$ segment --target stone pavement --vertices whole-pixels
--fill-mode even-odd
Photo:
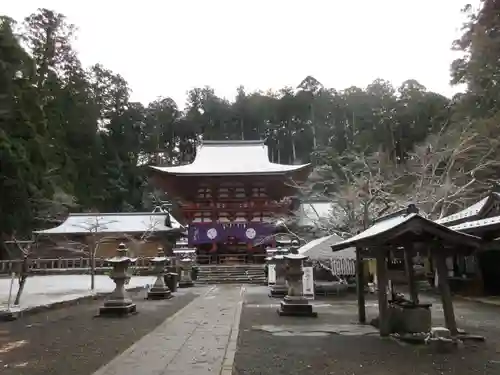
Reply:
[[[481,303],[494,306],[500,306],[500,297],[496,296],[481,297],[477,297],[464,296],[459,298],[466,300]]]
[[[199,297],[167,320],[120,355],[94,373],[94,375],[191,375],[212,374],[231,375],[238,334],[238,330],[245,288],[232,285],[224,286],[213,286],[205,295]],[[133,329],[132,326],[124,329]]]

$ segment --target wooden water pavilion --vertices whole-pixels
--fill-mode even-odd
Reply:
[[[389,302],[387,293],[388,283],[387,261],[389,253],[402,253],[404,257],[410,296],[412,307],[426,306],[420,305],[418,291],[415,279],[413,264],[413,256],[416,252],[425,253],[434,260],[439,278],[439,285],[446,326],[454,337],[458,334],[450,289],[448,282],[448,273],[445,258],[456,255],[469,255],[473,254],[482,248],[485,242],[482,238],[455,230],[425,218],[419,214],[418,209],[413,205],[409,205],[406,209],[379,220],[371,227],[355,236],[331,246],[333,252],[338,251],[351,247],[355,247],[356,251],[358,311],[360,324],[366,322],[364,287],[365,283],[362,270],[362,261],[364,256],[371,256],[376,258],[378,286],[379,326],[381,336],[388,336],[391,332],[389,312]]]

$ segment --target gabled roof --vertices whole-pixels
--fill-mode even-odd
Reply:
[[[459,232],[425,218],[414,212],[391,217],[385,220],[376,223],[366,230],[351,238],[330,246],[334,252],[350,247],[369,247],[373,245],[383,245],[390,242],[396,242],[404,236],[410,234],[417,234],[429,237],[438,237],[449,244],[459,245],[472,248],[476,248],[480,247],[482,240],[478,237]]]
[[[470,221],[449,227],[451,229],[462,232],[467,233],[472,233],[476,234],[493,231],[498,231],[500,228],[500,216],[491,217],[477,220]]]
[[[309,242],[298,249],[299,254],[307,256],[311,259],[316,260],[323,259],[340,258],[355,259],[356,255],[355,252],[355,248],[349,248],[342,251],[332,253],[331,246],[334,244],[342,241],[342,238],[336,235],[327,236],[315,239]]]
[[[442,224],[447,226],[456,225],[463,222],[467,221],[471,221],[481,219],[486,215],[493,204],[500,201],[500,194],[492,191],[489,195],[471,206],[454,214],[444,217],[435,221],[437,223]]]
[[[190,164],[178,166],[166,167],[150,167],[155,170],[167,174],[188,176],[197,175],[241,175],[264,174],[283,174],[298,171],[306,168],[310,168],[310,164],[294,165],[286,165],[271,163],[268,156],[268,148],[263,141],[204,141],[199,147],[194,161]]]
[[[79,234],[102,233],[131,233],[158,232],[166,232],[175,231],[182,232],[186,229],[179,224],[179,222],[168,213],[163,212],[161,213],[79,213],[70,214],[66,220],[60,225],[54,228],[44,230],[34,231],[35,234],[55,235],[60,234]],[[170,216],[170,221],[171,227],[165,226],[167,216]]]

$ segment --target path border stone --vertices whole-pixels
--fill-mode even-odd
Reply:
[[[242,299],[238,304],[235,312],[231,330],[230,336],[221,368],[220,375],[232,375],[234,366],[234,361],[235,355],[237,348],[237,344],[239,333],[240,320],[242,311],[243,303]],[[240,295],[243,297],[246,291],[246,289],[243,285],[240,290]]]

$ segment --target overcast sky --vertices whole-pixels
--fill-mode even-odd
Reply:
[[[180,107],[184,107],[186,91],[193,87],[211,85],[218,95],[233,99],[238,85],[243,85],[249,90],[296,86],[306,75],[312,75],[326,86],[341,89],[354,85],[364,87],[377,77],[388,79],[396,85],[409,78],[416,79],[429,89],[449,96],[458,90],[449,86],[449,66],[457,54],[450,49],[452,41],[460,34],[459,30],[464,19],[459,10],[467,0],[307,0],[184,0],[142,1],[94,0],[79,1],[59,0],[5,0],[0,3],[0,13],[20,20],[42,6],[65,14],[80,29],[75,46],[84,65],[99,63],[125,77],[133,91],[132,98],[146,104],[158,96],[169,96],[175,99]]]

